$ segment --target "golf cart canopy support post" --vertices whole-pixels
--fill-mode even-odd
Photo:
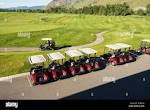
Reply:
[[[29,56],[28,59],[30,63],[31,64],[37,64],[46,62],[46,60],[44,56],[42,55],[36,55],[32,56]]]
[[[48,55],[49,59],[51,59],[53,61],[62,60],[62,64],[63,63],[63,59],[65,59],[65,56],[59,52],[54,52],[56,53],[49,53]]]
[[[83,55],[80,51],[76,50],[69,50],[65,52],[65,56],[67,53],[68,56],[72,58],[77,57],[79,57]]]
[[[91,48],[85,48],[81,49],[78,49],[85,54],[91,56],[89,55],[94,54],[96,56],[97,51]]]

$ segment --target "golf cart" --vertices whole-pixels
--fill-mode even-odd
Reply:
[[[52,53],[48,54],[49,59],[53,61],[51,64],[50,63],[48,69],[52,76],[54,80],[65,78],[69,77],[69,75],[67,71],[67,69],[63,64],[62,66],[59,62],[59,60],[62,60],[62,64],[63,62],[63,58],[64,60],[65,56],[59,52],[55,52],[57,53]]]
[[[131,45],[126,44],[122,43],[115,43],[117,44],[106,45],[105,48],[104,53],[107,53],[105,54],[101,57],[105,57],[107,54],[107,57],[105,58],[107,61],[107,62],[112,64],[113,66],[118,65],[124,64],[130,62],[135,61],[136,59],[129,51],[128,53],[129,49],[130,51]],[[108,53],[105,52],[108,51]]]
[[[105,68],[106,67],[106,63],[104,59],[100,57],[96,57],[96,55],[97,51],[93,49],[89,48],[85,48],[81,49],[78,49],[86,55],[84,56],[82,60],[82,58],[79,60],[85,61],[83,62],[85,66],[88,71],[88,72],[93,71],[99,70]],[[90,56],[93,55],[95,56]],[[88,61],[90,62],[85,62]],[[83,60],[84,59],[86,60]]]
[[[140,44],[141,51],[145,54],[146,54],[150,55],[150,39],[145,39],[141,41],[141,46]]]
[[[136,61],[136,59],[138,56],[139,54],[140,56],[140,52],[132,50],[131,49],[132,46],[127,44],[122,43],[118,43],[115,45],[118,45],[122,47],[122,49],[123,49],[125,50],[121,52],[122,55],[123,53],[126,58],[126,63],[128,63]]]
[[[46,60],[43,55],[34,55],[36,56],[31,56],[27,59],[29,60],[30,64],[34,64],[34,65],[30,70],[30,76],[32,85],[35,85],[47,82],[50,80],[49,74],[47,69],[43,67],[44,63],[45,61],[46,63]]]
[[[64,55],[67,55],[71,58],[69,60],[64,63],[64,64],[68,69],[68,70],[72,77],[73,76],[81,74],[84,74],[86,71],[84,67],[84,65],[82,65],[82,63],[78,61],[75,61],[75,57],[79,57],[79,58],[83,55],[80,51],[74,50],[69,50],[65,52],[66,54]]]
[[[51,50],[55,49],[55,44],[54,40],[51,39],[53,38],[42,38],[41,40],[43,41],[41,45],[40,44],[40,49],[43,50]]]

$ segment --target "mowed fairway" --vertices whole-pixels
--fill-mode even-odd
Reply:
[[[150,16],[101,16],[91,15],[59,14],[25,13],[0,13],[0,48],[11,47],[39,47],[41,42],[41,38],[45,37],[49,37],[53,38],[56,42],[56,46],[71,45],[73,46],[86,44],[92,42],[96,39],[96,33],[107,31],[104,35],[104,42],[96,46],[91,47],[99,51],[98,55],[103,53],[104,45],[111,43],[122,42],[127,43],[133,45],[133,48],[138,48],[141,40],[145,38],[150,38]],[[33,52],[16,52],[0,53],[0,77],[9,75],[16,74],[29,71],[30,66],[27,60],[29,55],[43,54],[46,58],[46,54],[50,52],[55,52],[53,51],[48,51],[44,52],[37,51]],[[27,36],[22,35],[25,34],[27,34]],[[20,34],[23,36],[18,36]],[[49,63],[47,62],[46,66]],[[63,52],[63,50],[60,51]]]

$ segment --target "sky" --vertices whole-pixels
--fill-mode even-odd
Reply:
[[[46,5],[51,1],[53,0],[0,0],[0,8],[7,8],[12,7],[25,6],[33,6]]]

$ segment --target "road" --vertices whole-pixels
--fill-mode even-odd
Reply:
[[[139,57],[139,58],[136,62],[130,63],[123,65],[116,66],[114,67],[110,65],[108,66],[103,70],[82,75],[77,76],[70,78],[46,84],[34,86],[31,85],[28,74],[24,76],[13,78],[12,80],[8,79],[4,80],[0,82],[0,99],[12,100],[15,99],[20,99],[24,100],[29,99],[41,99],[50,100],[61,99],[61,98],[69,96],[95,87],[100,86],[113,81],[114,82],[119,79],[124,78],[129,76],[134,75],[140,72],[150,69],[150,56],[146,55],[143,55]]]

